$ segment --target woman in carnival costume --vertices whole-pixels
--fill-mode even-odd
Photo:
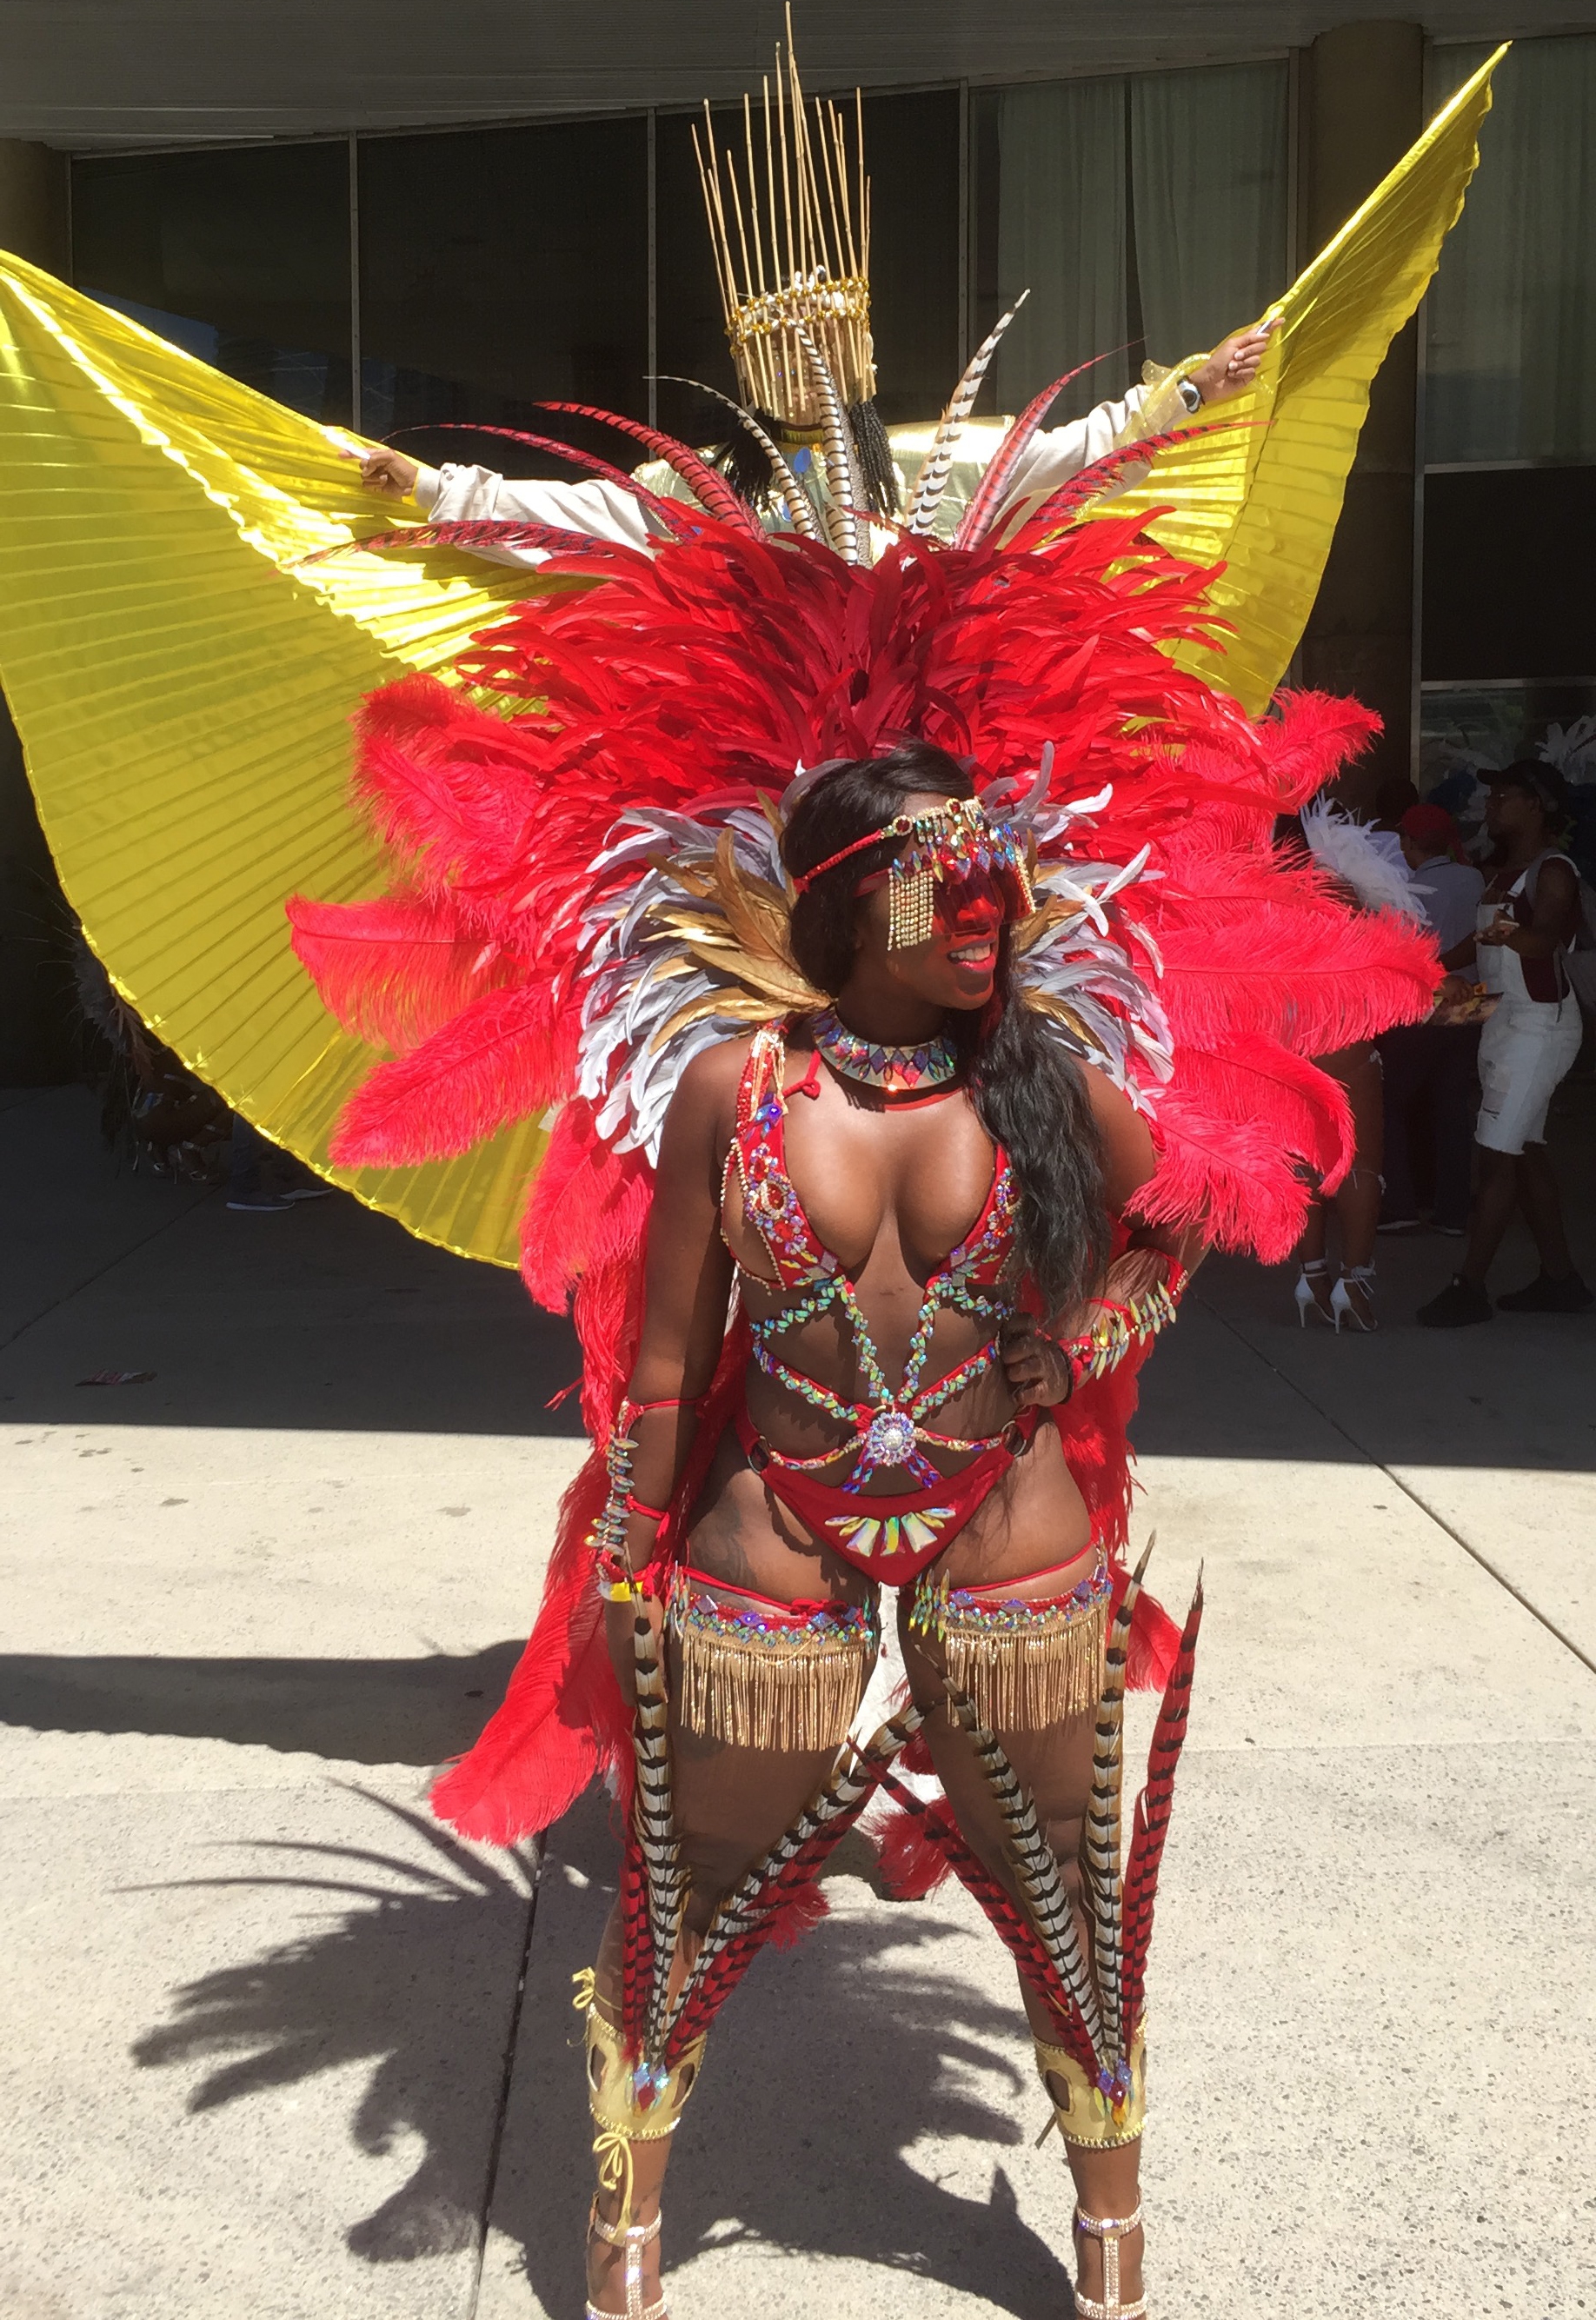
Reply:
[[[423,478],[431,521],[392,539],[467,546],[603,586],[528,604],[461,658],[475,702],[417,678],[375,696],[363,716],[362,779],[414,893],[503,982],[374,1075],[346,1110],[334,1151],[352,1162],[408,1151],[404,1122],[425,1113],[478,1019],[512,1008],[526,1100],[566,1098],[524,1225],[523,1267],[536,1295],[576,1310],[594,1455],[567,1499],[540,1624],[503,1707],[433,1800],[462,1832],[503,1840],[550,1821],[596,1770],[619,1786],[629,1830],[620,1895],[584,1998],[598,2176],[589,2243],[590,2314],[661,2314],[658,2240],[665,2164],[718,2011],[759,1947],[812,1921],[824,1859],[866,1808],[895,1891],[920,1894],[952,1869],[1011,1947],[1076,2195],[1077,2307],[1088,2316],[1144,2313],[1138,2163],[1144,2110],[1143,1986],[1158,1867],[1202,1606],[1178,1635],[1124,1568],[1134,1373],[1210,1242],[1283,1255],[1301,1223],[1305,1171],[1332,1183],[1351,1158],[1345,1100],[1306,1057],[1425,1011],[1437,970],[1410,927],[1363,920],[1272,849],[1272,832],[1374,730],[1356,706],[1304,695],[1259,726],[1169,656],[1202,637],[1205,575],[1156,548],[1136,514],[1076,521],[1163,448],[1140,396],[1048,441],[1040,394],[957,502],[948,496],[957,435],[1009,317],[977,352],[915,475],[901,526],[872,516],[853,416],[874,384],[862,293],[812,221],[802,271],[775,301],[723,268],[730,332],[775,506],[761,518],[705,460],[632,424],[672,476],[519,486],[480,468]],[[1120,1721],[1127,1681],[1165,1684],[1146,1790],[1122,1841]],[[300,955],[340,1009],[357,918],[296,904]],[[854,1730],[893,1600],[909,1686],[879,1730]],[[1169,420],[1251,380],[1265,349],[1262,331],[1225,346]],[[790,453],[817,434],[824,484],[799,481]],[[389,491],[414,474],[380,452],[367,474]],[[929,1806],[903,1774],[937,1775]]]
[[[610,469],[599,485],[641,512],[606,525],[584,485],[525,512],[434,520],[362,541],[358,584],[321,579],[340,615],[371,621],[385,545],[539,557],[535,586],[465,648],[369,694],[360,718],[359,792],[397,873],[385,897],[292,903],[295,948],[337,1019],[394,1050],[356,1089],[316,1158],[334,1170],[414,1168],[558,1107],[522,1223],[521,1265],[533,1293],[576,1314],[593,1452],[564,1501],[539,1623],[503,1708],[433,1794],[458,1829],[501,1843],[549,1825],[599,1773],[622,1796],[627,1829],[620,1895],[584,1999],[597,2179],[588,2254],[589,2315],[657,2320],[664,2165],[720,2007],[760,1947],[813,1923],[826,1855],[867,1808],[892,1889],[907,1897],[957,1874],[1011,1952],[1076,2197],[1077,2307],[1090,2318],[1144,2313],[1138,2163],[1145,2107],[1144,1985],[1156,1880],[1191,1686],[1201,1596],[1178,1635],[1125,1567],[1134,1378],[1205,1246],[1289,1252],[1311,1180],[1332,1185],[1353,1156],[1345,1097],[1309,1060],[1426,1011],[1437,975],[1432,945],[1403,921],[1350,911],[1315,867],[1277,856],[1271,835],[1371,733],[1356,705],[1299,694],[1260,720],[1215,684],[1217,572],[1172,552],[1135,496],[1102,502],[1167,448],[1146,429],[1068,475],[1026,473],[1052,389],[1008,430],[957,506],[947,498],[958,432],[996,339],[981,349],[917,469],[901,524],[873,514],[839,373],[835,262],[773,294],[744,280],[735,301],[770,354],[751,402],[796,430],[799,386],[818,413],[825,489],[802,485],[776,434],[752,416],[783,522],[773,528],[687,447],[619,421],[675,473],[671,494]],[[1364,378],[1419,293],[1471,168],[1483,76],[1428,134],[1359,249],[1392,251],[1384,307],[1342,373]],[[1164,1686],[1146,1786],[1122,1828],[1120,1719],[1126,1685]],[[876,1732],[855,1731],[886,1602],[896,1606],[909,1684]],[[159,456],[219,491],[216,440],[186,408],[160,427]],[[295,521],[285,489],[251,522],[249,552],[277,563]],[[18,272],[14,331],[63,308]]]

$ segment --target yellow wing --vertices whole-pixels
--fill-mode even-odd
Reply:
[[[1157,458],[1146,483],[1102,504],[1102,514],[1166,508],[1150,527],[1165,546],[1200,564],[1226,563],[1209,596],[1213,611],[1234,627],[1223,660],[1193,646],[1175,653],[1182,665],[1237,697],[1253,716],[1263,713],[1289,665],[1317,594],[1367,406],[1370,384],[1392,339],[1418,307],[1478,161],[1477,133],[1491,104],[1490,77],[1506,50],[1505,43],[1456,93],[1415,144],[1272,310],[1283,318],[1253,389],[1224,405],[1224,417],[1259,424],[1175,445]]]
[[[402,559],[353,553],[305,571],[294,568],[314,549],[394,526],[337,449],[360,440],[297,416],[14,258],[0,258],[0,676],[21,733],[42,821],[68,898],[117,987],[187,1064],[268,1134],[422,1237],[475,1256],[513,1264],[517,1219],[545,1140],[539,1127],[522,1123],[458,1160],[414,1169],[340,1171],[326,1164],[326,1138],[342,1104],[376,1055],[335,1028],[290,947],[284,900],[298,889],[331,902],[371,896],[387,883],[379,852],[349,804],[349,718],[364,693],[401,673],[445,661],[508,603],[539,591],[536,576],[436,551]]]

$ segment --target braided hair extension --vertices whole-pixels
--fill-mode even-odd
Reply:
[[[847,413],[869,507],[884,518],[891,519],[901,512],[901,496],[890,444],[875,400],[849,405]],[[763,515],[768,512],[776,497],[768,459],[754,436],[739,426],[728,440],[709,452],[711,460],[743,500]],[[781,421],[757,408],[750,415],[781,444],[784,431]]]
[[[1111,1251],[1101,1137],[1080,1070],[1060,1040],[1012,989],[1010,929],[1006,924],[1000,940],[993,1006],[953,1017],[948,1028],[962,1051],[972,1101],[985,1130],[1008,1155],[1020,1194],[1017,1235],[1020,1254],[1050,1318],[1073,1314],[1100,1286]],[[926,793],[960,800],[975,794],[972,778],[957,761],[933,745],[911,741],[879,758],[845,763],[821,774],[796,805],[781,843],[789,873],[799,875],[902,812],[906,796]],[[835,996],[852,973],[857,946],[857,892],[860,881],[887,868],[902,841],[886,837],[818,878],[794,902],[790,938],[794,960],[811,985]]]

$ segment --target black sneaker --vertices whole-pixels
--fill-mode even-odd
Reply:
[[[1519,1313],[1575,1313],[1590,1309],[1596,1298],[1576,1273],[1555,1281],[1543,1273],[1522,1290],[1503,1295],[1497,1301],[1499,1310]]]
[[[1492,1317],[1492,1302],[1484,1291],[1457,1274],[1445,1290],[1416,1313],[1419,1325],[1429,1328],[1457,1328],[1489,1321]]]

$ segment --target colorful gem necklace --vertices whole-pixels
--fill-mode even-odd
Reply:
[[[956,1078],[961,1064],[953,1038],[945,1030],[915,1047],[870,1042],[848,1029],[830,1008],[814,1018],[813,1033],[816,1047],[827,1062],[843,1076],[887,1092],[901,1092],[939,1086]]]

